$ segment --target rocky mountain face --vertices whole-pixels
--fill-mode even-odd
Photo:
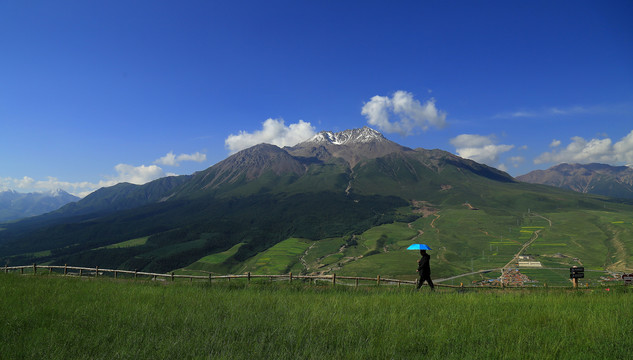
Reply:
[[[619,198],[633,199],[633,168],[626,166],[613,166],[595,163],[589,164],[570,164],[564,163],[552,167],[546,170],[537,170],[518,177],[516,179],[523,182],[548,185],[571,190],[583,193],[602,195]]]
[[[194,174],[190,182],[180,189],[177,189],[177,193],[181,195],[187,195],[191,192],[209,190],[214,190],[222,185],[235,184],[241,181],[246,182],[254,180],[260,177],[266,173],[270,173],[279,176],[286,174],[303,175],[306,171],[306,166],[304,162],[292,156],[286,151],[274,145],[266,144],[260,144],[241,151],[205,170]]]
[[[348,193],[367,193],[372,186],[368,179],[382,182],[385,188],[393,187],[401,190],[399,196],[412,196],[423,187],[414,187],[413,182],[445,177],[441,173],[445,167],[457,168],[464,173],[473,173],[499,181],[514,181],[509,175],[493,168],[462,158],[441,150],[411,149],[386,139],[381,133],[368,127],[334,133],[323,131],[308,140],[291,147],[280,148],[269,144],[260,144],[239,152],[203,171],[194,174],[191,180],[174,190],[173,198],[189,198],[211,193],[221,197],[250,194],[258,192],[288,193],[323,191],[344,191]],[[447,175],[446,183],[460,178],[460,173]],[[411,187],[391,184],[411,180]]]
[[[60,189],[54,191],[43,193],[21,193],[10,190],[0,192],[0,222],[10,221],[42,214],[56,210],[66,204],[80,200],[81,199],[68,193]]]
[[[345,130],[341,132],[335,133],[327,131],[323,131],[317,134],[312,138],[306,141],[291,147],[284,148],[288,153],[294,156],[308,158],[315,158],[322,161],[327,161],[333,158],[340,158],[346,161],[352,169],[359,161],[366,159],[374,159],[395,152],[411,151],[411,149],[402,146],[385,138],[381,133],[368,127],[364,127],[360,129]]]

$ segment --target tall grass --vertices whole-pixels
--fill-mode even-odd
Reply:
[[[229,284],[136,282],[50,276],[25,276],[0,274],[0,321],[2,332],[0,339],[0,357],[14,359],[174,359],[178,358],[213,359],[323,359],[327,358],[348,359],[563,359],[620,359],[629,357],[633,349],[633,343],[627,339],[633,331],[632,289],[620,287],[609,290],[487,290],[461,293],[456,291],[416,292],[410,288],[380,287],[356,288],[307,285],[300,282],[281,284],[233,282]]]

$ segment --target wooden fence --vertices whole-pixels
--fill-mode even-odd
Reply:
[[[89,276],[94,277],[103,276],[108,274],[116,279],[126,275],[135,279],[140,278],[151,278],[155,280],[159,279],[163,281],[175,281],[176,279],[205,280],[210,282],[217,280],[245,279],[249,282],[253,279],[262,278],[279,281],[287,281],[291,282],[294,280],[323,281],[329,282],[333,285],[339,284],[343,285],[354,286],[372,284],[379,285],[384,284],[401,286],[402,285],[416,285],[418,281],[412,280],[406,280],[383,278],[379,275],[375,277],[363,277],[341,276],[335,274],[327,275],[299,275],[291,273],[280,275],[266,275],[246,273],[239,275],[185,275],[172,273],[156,273],[136,271],[108,269],[96,267],[92,268],[72,266],[41,265],[33,264],[34,265],[16,266],[4,266],[4,273],[19,271],[21,274],[30,273],[36,275],[38,272],[59,273],[63,272],[63,275],[80,276]],[[460,285],[454,285],[435,283],[435,287],[458,288],[519,288],[530,287],[529,285],[523,286],[506,285],[502,284],[498,286],[465,285],[461,282]],[[546,282],[543,287],[567,287],[570,285],[564,286],[549,286]],[[585,287],[590,286],[586,282]]]
[[[97,277],[109,274],[116,279],[123,275],[133,276],[134,279],[141,277],[155,280],[160,279],[164,281],[175,281],[176,279],[203,280],[211,282],[217,280],[246,279],[249,283],[251,279],[262,278],[272,280],[286,280],[290,282],[294,280],[324,281],[331,282],[332,285],[341,284],[357,286],[361,285],[365,285],[369,282],[377,285],[386,284],[399,286],[403,285],[415,285],[418,283],[414,280],[406,280],[383,278],[379,275],[375,277],[362,277],[340,276],[335,274],[327,275],[299,275],[291,273],[280,275],[266,275],[246,273],[239,275],[185,275],[172,273],[156,273],[137,271],[108,269],[96,267],[92,268],[65,265],[61,266],[55,265],[35,265],[15,266],[4,266],[4,273],[19,271],[21,274],[30,273],[36,276],[38,272],[59,273],[63,272],[63,275],[86,276]],[[434,284],[438,287],[460,288],[465,287],[462,283],[459,287],[458,285]]]

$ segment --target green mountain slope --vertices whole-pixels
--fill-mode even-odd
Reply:
[[[13,264],[33,262],[108,267],[165,272],[173,270],[224,273],[248,271],[266,273],[281,271],[367,275],[378,274],[411,278],[416,274],[410,270],[417,254],[404,250],[411,242],[429,243],[435,251],[434,270],[437,275],[447,277],[473,270],[504,267],[536,233],[530,226],[539,226],[538,238],[522,250],[543,256],[547,264],[566,264],[576,258],[595,268],[626,269],[631,267],[632,242],[628,225],[633,217],[633,206],[619,200],[567,191],[547,186],[518,182],[503,172],[440,150],[408,149],[391,142],[370,128],[334,134],[328,132],[290,149],[262,144],[233,155],[208,169],[186,177],[166,178],[141,186],[120,185],[102,190],[68,208],[29,221],[10,224],[0,233],[0,261]],[[573,226],[576,218],[583,226]]]

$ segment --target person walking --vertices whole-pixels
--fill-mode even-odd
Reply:
[[[430,271],[430,255],[426,253],[426,250],[420,250],[421,257],[418,261],[418,267],[417,271],[419,274],[419,278],[417,286],[417,289],[420,289],[425,280],[433,291],[434,289],[434,285],[430,276],[431,272]]]

